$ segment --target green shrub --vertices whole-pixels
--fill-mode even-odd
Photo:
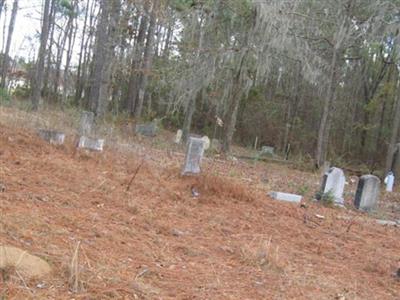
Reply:
[[[315,196],[317,200],[318,200],[325,206],[329,207],[333,207],[335,201],[334,200],[334,196],[331,190],[327,191],[329,192],[323,193],[322,191],[318,191]]]

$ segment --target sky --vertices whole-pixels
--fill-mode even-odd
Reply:
[[[10,55],[12,57],[18,56],[19,57],[34,58],[37,50],[38,33],[40,32],[40,19],[42,7],[42,0],[19,0],[19,8],[16,21]],[[6,17],[4,14],[4,8],[2,14],[0,17],[0,46],[3,50],[5,46],[5,40],[7,36],[8,25],[10,17],[13,0],[6,0]],[[4,30],[4,25],[6,25],[6,29]]]

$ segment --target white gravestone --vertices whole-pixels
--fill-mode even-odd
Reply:
[[[50,143],[50,144],[57,145],[62,145],[64,142],[65,138],[65,134],[61,132],[42,129],[38,131],[38,135],[43,139]]]
[[[103,139],[94,139],[83,136],[79,138],[78,148],[80,148],[87,149],[95,151],[103,151],[103,148],[105,140]]]
[[[182,140],[183,131],[180,129],[179,129],[176,134],[174,142],[177,144],[180,144]]]
[[[199,174],[201,171],[200,166],[204,153],[204,142],[205,141],[200,138],[190,137],[189,138],[187,145],[187,149],[183,171],[182,170],[183,175],[194,174]]]
[[[209,136],[203,136],[202,139],[204,142],[204,150],[208,150],[210,147],[211,142],[209,138],[207,137]]]
[[[278,192],[272,192],[268,194],[272,197],[272,198],[277,200],[289,202],[296,203],[300,203],[302,200],[302,196],[293,194]]]
[[[327,171],[323,177],[323,180],[321,189],[322,193],[327,194],[325,193],[331,192],[334,198],[334,200],[335,204],[339,205],[343,205],[344,203],[343,195],[345,184],[345,177],[343,172],[341,169],[333,167],[334,168],[330,168],[328,172]]]
[[[354,202],[355,207],[360,210],[369,211],[373,210],[376,206],[379,200],[380,190],[380,183],[381,183],[379,178],[373,175],[365,175],[360,178],[357,189]]]
[[[84,136],[90,136],[92,133],[94,122],[94,118],[95,116],[93,112],[83,111],[81,114],[80,120],[79,135]]]

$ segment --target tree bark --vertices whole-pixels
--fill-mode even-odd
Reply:
[[[316,155],[315,163],[317,168],[320,168],[324,163],[326,159],[328,145],[329,139],[330,119],[331,107],[334,100],[336,87],[336,66],[338,51],[334,46],[333,50],[333,54],[330,69],[330,79],[328,89],[328,93],[324,100],[324,104],[322,116],[319,128],[318,135]]]
[[[118,21],[119,11],[119,0],[100,0],[101,14],[97,25],[96,44],[94,54],[93,68],[90,79],[89,104],[91,110],[99,117],[103,116],[106,110],[108,99],[109,101],[109,90],[110,78],[112,67],[112,54],[114,45],[113,43],[118,33],[114,32]]]
[[[248,49],[243,49],[241,55],[238,68],[234,76],[231,95],[227,111],[225,113],[224,122],[223,129],[224,127],[224,132],[222,146],[222,151],[226,154],[230,153],[231,149],[231,146],[236,125],[237,117],[240,101],[242,97],[241,77],[245,70],[244,62]]]
[[[10,58],[9,55],[15,24],[16,19],[18,10],[18,0],[14,0],[12,9],[11,18],[9,24],[8,33],[5,51],[3,54],[3,59],[2,70],[0,87],[3,89],[7,88],[6,87],[6,80],[10,62]]]
[[[68,88],[69,88],[68,84],[70,63],[71,63],[73,49],[75,44],[76,37],[78,26],[77,21],[74,27],[72,23],[68,39],[68,44],[65,67],[64,68],[63,81],[64,83],[63,88],[62,105],[65,105],[67,101]],[[73,7],[74,11],[76,10],[76,6],[77,4],[78,3],[74,2]]]
[[[125,98],[125,105],[129,112],[133,117],[138,95],[138,68],[142,55],[142,48],[143,50],[146,35],[146,31],[148,26],[148,18],[147,14],[149,10],[149,2],[145,2],[144,10],[139,27],[138,35],[137,36],[132,54],[132,58],[131,62],[130,71],[127,94]]]
[[[85,37],[86,35],[88,18],[90,6],[90,0],[87,0],[86,7],[84,22],[82,32],[82,36],[79,55],[76,79],[75,90],[75,104],[79,104],[82,96],[83,87],[82,82],[82,67],[84,57],[85,43]]]
[[[388,150],[386,157],[386,169],[385,167],[386,172],[390,171],[392,169],[393,159],[394,152],[396,147],[395,147],[398,140],[398,136],[400,127],[400,99],[398,83],[397,82],[396,102],[394,116],[392,128],[392,131],[390,140]]]
[[[44,64],[46,53],[46,48],[49,34],[49,30],[50,8],[51,0],[45,0],[44,8],[43,13],[43,18],[42,27],[41,31],[40,44],[36,66],[35,74],[33,80],[31,100],[32,102],[32,109],[35,110],[39,109],[39,105],[43,83],[44,68]]]
[[[143,62],[141,68],[141,74],[138,89],[138,99],[134,114],[135,118],[140,118],[142,114],[144,98],[148,80],[149,74],[152,64],[152,57],[154,52],[152,50],[153,48],[156,20],[155,16],[153,12],[151,12],[150,21],[147,37],[146,45],[143,57]]]

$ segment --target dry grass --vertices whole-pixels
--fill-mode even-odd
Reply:
[[[400,283],[391,276],[397,267],[399,243],[398,229],[378,226],[365,215],[351,210],[334,210],[309,202],[306,209],[268,199],[266,192],[270,189],[285,189],[289,192],[296,191],[300,185],[318,186],[318,176],[274,165],[254,164],[208,159],[204,161],[203,175],[198,177],[180,177],[180,165],[183,159],[183,154],[154,149],[149,141],[133,137],[134,146],[109,146],[104,153],[76,152],[71,141],[62,147],[53,147],[38,139],[33,131],[18,129],[18,123],[10,126],[2,120],[3,112],[0,121],[3,130],[0,134],[0,175],[6,186],[6,191],[0,194],[0,244],[9,244],[25,249],[46,259],[56,271],[54,275],[40,281],[26,282],[27,289],[18,277],[6,283],[6,296],[39,299],[201,299],[333,299],[338,295],[344,294],[351,299],[398,299]],[[145,162],[127,190],[130,180],[144,156]],[[191,195],[193,185],[201,195],[196,198]],[[325,216],[324,221],[312,218],[316,214]],[[347,232],[348,220],[355,220]],[[260,182],[263,175],[267,177],[267,183]],[[310,222],[303,222],[306,213]]]

